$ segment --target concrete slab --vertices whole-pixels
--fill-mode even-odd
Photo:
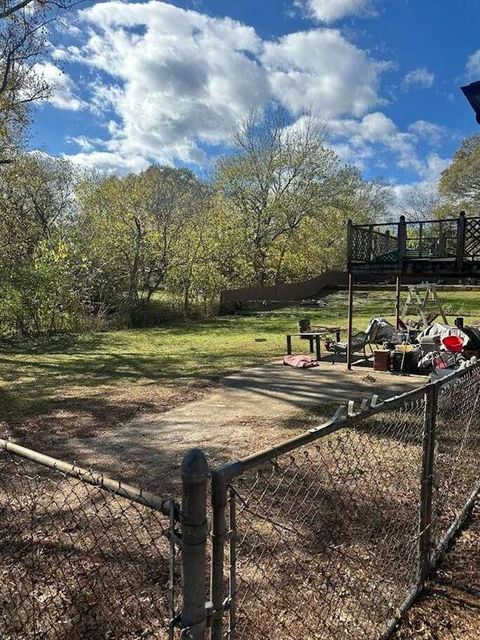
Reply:
[[[222,379],[216,388],[201,399],[160,414],[144,414],[94,438],[73,440],[71,444],[78,462],[95,460],[99,468],[131,478],[145,477],[145,484],[156,484],[159,478],[170,479],[187,449],[197,446],[204,448],[214,462],[240,456],[279,442],[292,434],[277,425],[299,412],[327,405],[331,414],[335,405],[377,394],[383,399],[425,384],[427,378],[418,376],[399,377],[359,367],[348,373],[344,364],[324,362],[318,367],[309,369],[295,369],[283,365],[280,360],[248,369]]]

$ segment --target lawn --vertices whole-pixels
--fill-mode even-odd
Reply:
[[[313,308],[289,308],[247,316],[228,316],[202,322],[162,326],[158,328],[63,336],[22,344],[5,344],[0,347],[0,411],[5,433],[29,440],[37,432],[87,436],[131,418],[138,411],[160,412],[201,396],[221,375],[283,355],[284,349],[284,334],[295,329],[297,319],[307,317],[315,324],[346,326],[347,310],[347,292],[340,291],[323,298],[320,305]],[[355,329],[363,329],[371,316],[382,315],[392,319],[394,312],[394,291],[360,291],[356,293]],[[464,315],[468,324],[480,323],[480,306],[477,292],[440,292],[446,313],[451,316]]]

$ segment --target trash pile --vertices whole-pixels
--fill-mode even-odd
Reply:
[[[366,333],[366,341],[374,356],[374,369],[380,371],[390,371],[398,373],[411,373],[429,375],[432,380],[447,375],[462,367],[473,358],[478,358],[480,351],[480,327],[464,326],[462,318],[457,318],[454,326],[437,322],[433,322],[425,327],[421,328],[400,322],[400,329],[396,328],[383,318],[372,318],[362,335]],[[372,345],[383,345],[379,350],[377,346],[374,350]]]

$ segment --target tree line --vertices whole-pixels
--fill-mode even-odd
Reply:
[[[266,118],[251,117],[237,128],[233,147],[217,162],[211,178],[203,181],[188,168],[152,166],[140,173],[123,176],[103,176],[80,173],[67,161],[37,153],[23,153],[3,168],[0,177],[0,318],[2,334],[30,335],[83,328],[107,321],[130,327],[146,321],[152,308],[162,300],[174,301],[183,316],[214,311],[222,288],[293,281],[310,277],[328,269],[342,267],[345,259],[345,226],[348,218],[366,222],[383,214],[389,196],[385,186],[363,180],[358,170],[343,163],[326,145],[316,118],[306,117],[292,128],[275,112]]]

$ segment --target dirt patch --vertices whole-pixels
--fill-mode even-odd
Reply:
[[[170,388],[157,385],[143,386],[133,386],[117,389],[102,389],[96,394],[86,396],[74,394],[67,396],[59,397],[51,411],[38,415],[17,417],[7,416],[0,424],[3,430],[2,436],[12,437],[25,444],[38,446],[39,436],[42,442],[49,443],[49,435],[54,439],[61,438],[93,438],[106,431],[111,430],[115,431],[116,427],[145,413],[160,414],[190,402],[200,400],[214,385],[210,383],[199,383]]]
[[[480,504],[478,502],[470,520],[429,583],[424,594],[407,614],[403,623],[394,636],[393,640],[451,640],[477,640],[480,636]]]

